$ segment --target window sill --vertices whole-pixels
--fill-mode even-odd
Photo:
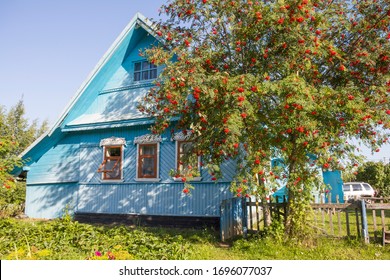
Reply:
[[[109,179],[105,180],[103,179],[98,180],[101,182],[99,183],[115,183],[124,182],[124,179]]]
[[[160,182],[161,180],[161,178],[135,178],[134,181],[139,182]]]
[[[190,182],[192,181],[193,182],[197,182],[202,180],[202,177],[193,177],[193,178],[186,180]],[[176,182],[182,182],[182,177],[172,177],[172,179]]]

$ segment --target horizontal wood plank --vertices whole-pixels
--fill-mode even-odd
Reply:
[[[388,203],[378,203],[368,204],[367,202],[366,207],[367,209],[378,210],[389,210],[390,208],[390,204]]]

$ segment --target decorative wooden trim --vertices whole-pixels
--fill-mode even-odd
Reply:
[[[202,181],[202,177],[191,177],[193,178],[189,178],[188,181],[193,182],[198,182]],[[178,182],[182,182],[182,177],[172,177],[173,181]]]
[[[135,178],[134,181],[144,183],[153,183],[160,182],[161,180],[161,178]]]
[[[112,136],[112,137],[104,139],[103,138],[100,142],[100,146],[125,146],[126,144],[126,142],[125,138],[120,138]]]
[[[149,144],[158,143],[162,142],[162,138],[160,135],[150,134],[146,134],[141,136],[135,137],[134,142],[134,144]]]
[[[174,141],[189,141],[192,135],[192,133],[193,132],[189,131],[186,133],[185,133],[182,131],[175,133],[171,140]]]
[[[109,89],[103,90],[99,92],[99,95],[115,92],[117,92],[129,90],[134,89],[147,87],[151,87],[154,85],[153,82],[147,81],[149,82],[145,82],[139,81],[138,82],[134,82],[134,84],[127,86],[116,88]]]

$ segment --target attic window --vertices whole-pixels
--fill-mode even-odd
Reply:
[[[142,61],[140,62],[135,62],[134,65],[134,81],[141,81],[155,79],[157,78],[157,66],[147,61]]]

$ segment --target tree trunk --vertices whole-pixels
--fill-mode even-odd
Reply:
[[[267,195],[263,194],[261,196],[261,201],[263,206],[264,224],[265,227],[269,227],[270,226],[272,221],[271,218],[271,214],[270,207],[266,198],[266,196]],[[256,176],[258,182],[258,185],[262,188],[264,188],[264,182],[260,180],[260,179],[257,173]]]

